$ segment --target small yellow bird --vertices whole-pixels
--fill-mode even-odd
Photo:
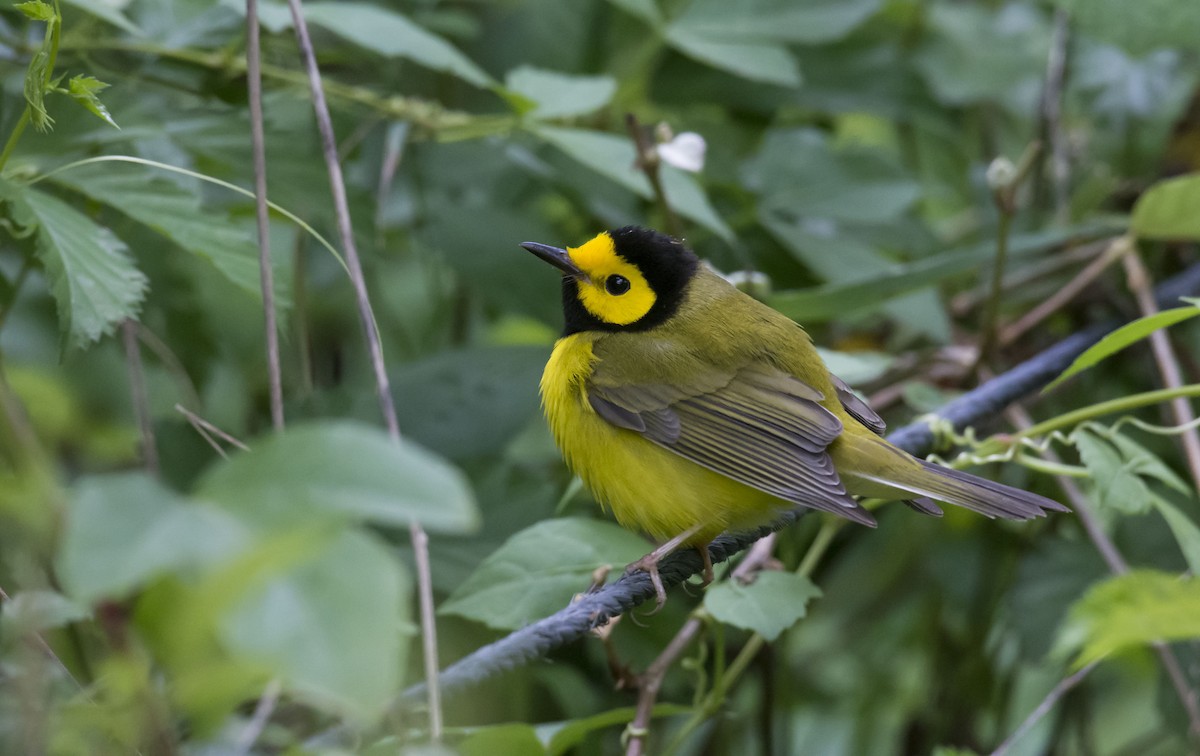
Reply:
[[[661,605],[666,598],[657,571],[658,559],[681,545],[696,547],[704,560],[706,581],[712,577],[707,544],[722,531],[754,528],[799,505],[833,513],[872,527],[876,521],[853,496],[899,499],[928,514],[942,515],[932,499],[964,507],[988,516],[1022,520],[1068,509],[1050,499],[917,459],[880,438],[886,426],[877,414],[827,369],[806,332],[794,322],[747,295],[704,266],[683,243],[650,229],[626,227],[600,234],[579,247],[563,249],[531,242],[520,245],[561,271],[565,332],[555,345],[541,380],[542,405],[557,443],[569,465],[623,526],[648,534],[664,544],[629,567],[650,572]]]

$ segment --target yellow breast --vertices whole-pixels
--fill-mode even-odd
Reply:
[[[705,543],[727,529],[749,528],[764,523],[790,504],[695,464],[641,437],[638,433],[610,425],[594,411],[587,399],[587,381],[597,363],[592,344],[604,334],[586,332],[573,334],[558,341],[543,374],[540,387],[543,407],[556,441],[570,468],[580,476],[602,506],[607,506],[624,527],[640,530],[659,540],[667,540],[696,525],[704,525],[690,543]]]

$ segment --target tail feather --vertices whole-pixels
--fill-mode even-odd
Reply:
[[[901,481],[888,481],[891,485],[944,502],[969,509],[989,517],[1023,520],[1044,516],[1047,511],[1070,512],[1068,508],[1048,498],[953,469],[919,460],[925,474]]]

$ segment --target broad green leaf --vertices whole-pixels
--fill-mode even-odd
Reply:
[[[1170,528],[1178,544],[1188,566],[1189,571],[1194,575],[1200,575],[1200,527],[1186,514],[1173,504],[1160,497],[1156,497],[1154,503]]]
[[[1137,473],[1137,462],[1125,459],[1117,448],[1101,433],[1091,426],[1082,426],[1071,435],[1078,449],[1080,456],[1095,481],[1095,495],[1101,507],[1126,514],[1141,514],[1148,510],[1154,497]]]
[[[1132,232],[1138,237],[1147,239],[1200,240],[1200,214],[1195,209],[1200,206],[1200,172],[1159,181],[1144,192],[1135,203],[1130,224]]]
[[[746,165],[743,173],[746,184],[761,196],[759,216],[779,215],[784,218],[827,219],[846,222],[877,223],[893,220],[904,214],[920,197],[920,187],[911,176],[882,150],[858,147],[834,150],[825,134],[810,128],[769,131],[761,149]]]
[[[1200,5],[1184,0],[1140,0],[1135,5],[1118,0],[1055,0],[1055,4],[1071,12],[1072,24],[1090,37],[1112,43],[1135,54],[1141,54],[1167,47],[1193,48],[1200,25]]]
[[[269,525],[300,523],[322,515],[338,519],[356,519],[404,528],[415,520],[434,532],[464,533],[478,526],[478,514],[471,489],[460,471],[432,453],[406,440],[394,443],[383,430],[370,425],[340,421],[294,424],[282,433],[274,433],[250,443],[253,449],[216,464],[200,481],[195,495],[217,502],[250,519]]]
[[[631,722],[636,715],[636,708],[631,706],[606,711],[582,718],[575,719],[565,722],[540,725],[538,731],[544,741],[548,739],[547,750],[551,756],[563,756],[595,736],[599,731]],[[666,717],[693,712],[692,707],[668,703],[660,703],[652,709],[652,718]]]
[[[1005,4],[995,10],[979,4],[939,3],[930,8],[926,22],[931,30],[930,40],[915,56],[915,65],[939,100],[950,106],[997,100],[1013,103],[1013,107],[1024,105],[1042,77],[1050,40],[1050,27],[1045,15],[1029,5],[1016,3]]]
[[[797,621],[805,616],[808,602],[822,595],[820,590],[807,578],[791,572],[766,571],[759,574],[751,584],[744,585],[735,580],[728,580],[710,587],[705,594],[704,605],[709,614],[721,622],[758,633],[769,641],[774,640]]]
[[[546,616],[567,605],[575,594],[587,589],[595,569],[608,564],[618,569],[648,553],[652,549],[646,541],[614,524],[585,518],[561,518],[541,522],[514,535],[481,563],[476,570],[439,609],[440,613],[453,614],[475,620],[500,630],[511,630]]]
[[[608,76],[584,76],[572,75],[525,66],[522,66],[507,73],[505,84],[507,89],[529,99],[537,105],[525,115],[530,118],[541,119],[561,118],[585,115],[607,105],[616,91],[616,80]]]
[[[829,371],[833,373],[851,385],[867,383],[882,376],[895,361],[895,357],[882,352],[845,352],[818,348],[818,352]]]
[[[639,18],[655,28],[659,27],[663,22],[663,18],[655,0],[608,0],[614,5]]]
[[[331,708],[356,721],[369,722],[379,716],[394,696],[405,661],[406,636],[411,633],[409,618],[409,578],[402,566],[376,538],[356,531],[345,531],[317,555],[269,582],[263,590],[249,596],[222,622],[222,637],[234,652],[268,666],[291,694]]]
[[[393,373],[391,382],[401,426],[407,435],[436,452],[458,460],[466,460],[496,453],[511,441],[538,413],[537,383],[549,354],[546,347],[476,347],[443,352],[424,360],[403,365]]]
[[[115,128],[119,128],[104,104],[100,100],[96,93],[110,86],[90,76],[78,75],[71,78],[68,85],[68,91],[71,97],[86,109]]]
[[[596,131],[545,126],[537,126],[532,129],[535,134],[561,150],[575,160],[646,199],[652,199],[654,194],[649,182],[635,164],[635,149],[627,137]],[[668,166],[662,166],[661,176],[667,200],[675,211],[707,228],[723,240],[732,240],[732,231],[718,216],[693,176]]]
[[[1192,495],[1193,488],[1161,459],[1118,429],[1103,428],[1097,424],[1089,424],[1091,428],[1095,429],[1111,442],[1117,449],[1132,471],[1145,478],[1152,478],[1185,495]]]
[[[35,21],[48,22],[56,18],[56,14],[54,10],[53,6],[41,0],[28,0],[28,1],[15,4],[13,7],[20,11],[28,18]]]
[[[67,595],[87,605],[103,599],[119,599],[158,575],[182,569],[194,569],[234,555],[248,544],[249,537],[244,527],[225,511],[189,502],[143,474],[131,473],[82,479],[75,487],[58,556],[58,574]]]
[[[449,73],[473,85],[486,88],[494,85],[495,81],[472,61],[445,40],[414,23],[398,12],[375,5],[355,2],[312,2],[303,4],[305,18],[310,23],[321,26],[349,41],[385,56],[403,58],[430,69]]]
[[[135,316],[146,290],[147,278],[135,267],[125,244],[108,230],[57,198],[33,188],[0,183],[0,193],[11,203],[13,218],[20,226],[37,228],[37,254],[45,270],[57,307],[61,328],[68,344],[82,347],[108,333],[121,321]]]
[[[927,287],[949,277],[976,269],[983,262],[989,260],[995,251],[994,241],[946,251],[903,264],[896,264],[890,269],[862,279],[826,285],[800,291],[784,291],[773,295],[767,300],[772,307],[800,322],[824,321],[856,312],[878,308],[882,302],[894,297]],[[1083,226],[1073,229],[1016,236],[1010,240],[1009,258],[1027,257],[1060,245],[1068,240],[1090,238],[1102,232],[1099,226]]]
[[[834,41],[845,36],[880,8],[883,0],[719,0],[693,0],[675,20],[673,26],[715,40],[755,41],[760,40],[810,44]]]
[[[110,206],[168,238],[183,249],[208,262],[237,287],[261,300],[261,291],[257,244],[250,225],[235,222],[226,215],[205,211],[198,198],[175,184],[139,171],[115,169],[106,164],[101,171],[90,167],[56,174],[54,181],[84,194],[96,201]],[[289,306],[288,276],[275,275],[277,309]]]
[[[1043,390],[1050,391],[1071,377],[1089,368],[1108,357],[1145,338],[1155,331],[1200,315],[1200,307],[1191,306],[1162,311],[1133,321],[1113,331],[1079,355],[1067,369]]]
[[[1073,665],[1077,668],[1129,647],[1158,642],[1168,642],[1200,638],[1200,580],[1195,577],[1181,577],[1160,571],[1138,570],[1100,582],[1071,607],[1069,618],[1060,633],[1059,648],[1080,649]]]
[[[86,608],[58,593],[50,590],[27,590],[12,594],[9,600],[0,602],[0,640],[16,638],[26,633],[38,632],[88,618],[91,614]]]
[[[666,30],[666,38],[676,49],[694,59],[749,80],[789,87],[798,87],[802,81],[799,69],[795,59],[784,45],[766,41],[754,42],[734,42],[696,32],[684,26],[672,25]]]
[[[463,756],[531,756],[547,753],[533,726],[521,723],[486,726],[476,730],[459,744],[456,750]]]
[[[62,0],[63,4],[75,7],[109,23],[133,35],[141,36],[145,33],[122,12],[130,3],[126,0]]]

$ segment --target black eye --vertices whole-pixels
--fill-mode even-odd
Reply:
[[[608,293],[615,296],[619,296],[629,292],[631,285],[629,280],[619,275],[611,275],[605,279],[605,288]]]

